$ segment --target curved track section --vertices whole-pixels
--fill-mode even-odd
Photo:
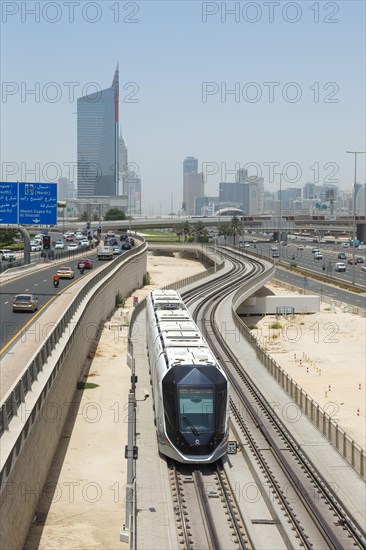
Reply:
[[[211,348],[224,366],[231,385],[231,403],[232,423],[243,450],[243,467],[250,469],[252,477],[258,485],[269,487],[272,498],[267,500],[273,522],[284,548],[300,546],[306,548],[365,548],[366,540],[361,528],[350,518],[325,479],[322,478],[282,424],[272,408],[246,373],[227,345],[216,323],[216,314],[219,302],[245,283],[245,280],[259,275],[265,271],[265,265],[260,261],[222,250],[232,267],[226,275],[208,284],[197,287],[193,290],[183,293],[183,297],[193,310],[195,319]],[[290,487],[292,498],[284,493],[283,487]],[[239,547],[244,548],[243,542],[239,542]],[[258,530],[264,528],[258,524]],[[251,525],[251,533],[255,531]]]

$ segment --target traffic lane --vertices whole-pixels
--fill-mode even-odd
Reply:
[[[2,284],[0,288],[1,301],[0,304],[1,326],[0,343],[0,354],[3,354],[8,348],[4,349],[9,343],[14,344],[26,330],[30,329],[33,322],[37,319],[46,307],[50,305],[56,296],[66,291],[73,283],[81,278],[85,278],[96,269],[94,268],[86,270],[81,275],[76,265],[81,258],[73,261],[51,266],[42,270],[22,275],[15,279],[10,280]],[[12,303],[16,294],[30,293],[38,297],[38,309],[35,313],[27,312],[12,312]],[[60,279],[59,287],[54,287],[53,282],[53,275],[62,264],[71,268],[75,271],[74,279]],[[91,258],[95,267],[95,258]]]
[[[310,247],[303,250],[298,250],[297,246],[286,245],[288,246],[281,245],[281,250],[278,244],[271,244],[271,246],[267,246],[260,244],[256,244],[256,251],[267,256],[272,257],[271,247],[277,245],[277,252],[281,254],[281,261],[296,261],[298,267],[302,267],[323,275],[325,274],[334,279],[351,283],[352,281],[352,272],[353,266],[347,264],[348,259],[342,260],[338,259],[338,252],[331,250],[321,250],[323,257],[322,261],[315,259]],[[364,287],[366,282],[365,272],[361,271],[361,264],[355,264],[355,282]],[[346,272],[335,272],[335,263],[341,261],[346,262]]]
[[[366,296],[361,296],[332,285],[331,282],[325,283],[313,280],[310,278],[299,275],[285,269],[277,268],[281,273],[281,280],[308,292],[313,292],[317,294],[329,296],[333,299],[349,304],[353,306],[365,308],[366,306]]]

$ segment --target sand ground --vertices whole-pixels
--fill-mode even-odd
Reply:
[[[283,316],[267,315],[261,318],[251,318],[246,321],[250,328],[255,326],[252,332],[273,359],[343,428],[361,447],[365,449],[365,415],[366,361],[365,357],[366,347],[366,319],[351,313],[344,312],[341,308],[322,303],[321,312],[307,315]],[[274,294],[289,295],[294,293],[282,288],[279,284],[266,285]],[[271,328],[278,322],[281,328]]]
[[[151,285],[138,290],[127,300],[123,310],[116,310],[106,324],[97,347],[90,355],[84,380],[97,386],[75,393],[76,408],[65,425],[58,449],[25,549],[90,549],[94,548],[113,549],[128,548],[119,541],[119,531],[125,521],[125,486],[127,462],[124,458],[124,447],[127,441],[127,401],[131,372],[126,363],[128,326],[123,326],[133,307],[133,295],[141,299],[151,290],[202,271],[204,267],[196,261],[163,256],[159,257],[148,255],[148,270],[151,276]],[[277,332],[267,326],[276,319],[266,318],[257,321],[256,335],[281,365],[329,412],[333,411],[340,423],[360,444],[364,439],[365,400],[365,319],[339,312],[324,311],[318,314],[281,321],[282,330]],[[272,287],[273,292],[283,292],[279,287]],[[137,387],[137,398],[142,398]]]

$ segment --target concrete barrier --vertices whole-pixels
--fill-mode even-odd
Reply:
[[[0,517],[1,524],[0,548],[7,549],[23,548],[42,491],[46,490],[51,499],[55,489],[44,487],[50,465],[51,465],[76,388],[91,345],[96,337],[100,323],[104,322],[115,307],[116,294],[120,292],[127,295],[137,288],[142,286],[147,267],[147,245],[141,245],[137,251],[133,250],[128,258],[122,256],[108,268],[95,284],[82,293],[82,299],[75,298],[69,305],[72,315],[66,311],[67,323],[60,319],[60,327],[56,326],[40,350],[40,369],[34,374],[35,364],[28,365],[26,373],[22,377],[23,383],[18,383],[16,395],[11,392],[6,401],[17,410],[8,411],[2,402],[2,420],[7,419],[7,425],[3,424],[3,432],[1,438]],[[8,412],[12,412],[9,419]]]

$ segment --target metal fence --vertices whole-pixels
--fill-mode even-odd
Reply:
[[[268,371],[278,383],[294,401],[299,408],[328,440],[332,445],[354,469],[365,480],[366,453],[320,406],[320,405],[309,396],[284,370],[275,360],[271,358],[257,340],[250,330],[241,320],[234,310],[232,312],[234,321],[239,331],[255,349],[257,356]]]

